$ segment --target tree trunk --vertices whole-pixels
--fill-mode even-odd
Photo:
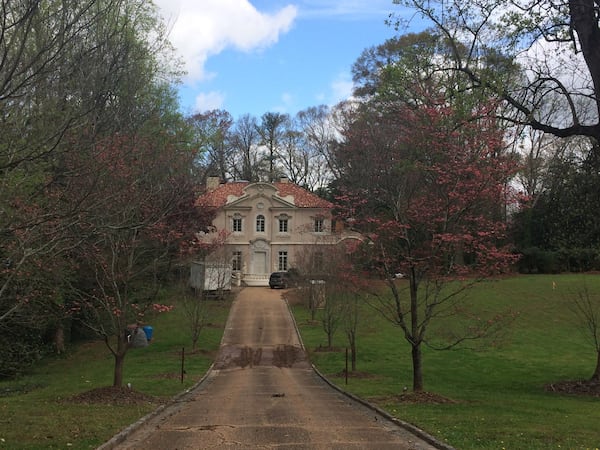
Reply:
[[[121,354],[117,353],[115,356],[114,377],[113,380],[113,387],[121,387],[123,384],[123,368],[124,364],[125,354]]]
[[[59,323],[56,327],[54,331],[53,338],[54,347],[57,354],[61,354],[65,352],[64,329],[63,323]]]
[[[571,26],[575,29],[582,53],[592,79],[595,94],[596,106],[596,112],[600,111],[600,96],[598,95],[600,91],[600,31],[598,27],[597,16],[597,3],[593,0],[570,0],[569,5],[571,20]],[[598,125],[596,129],[598,132]]]
[[[118,352],[115,356],[114,376],[113,381],[113,387],[123,387],[123,374],[124,364],[126,352]]]
[[[421,349],[420,344],[412,344],[412,354],[413,376],[413,392],[423,392],[423,383],[422,360],[422,356]]]
[[[597,360],[596,367],[594,373],[591,378],[592,381],[600,381],[600,350],[598,350],[597,353]]]
[[[419,392],[423,391],[423,379],[422,360],[421,345],[422,341],[419,326],[418,287],[417,277],[414,268],[411,268],[410,275],[410,293],[411,309],[410,313],[411,317],[411,333],[410,340],[412,351],[413,379],[413,392]]]
[[[113,387],[121,387],[123,384],[123,372],[125,356],[127,352],[129,344],[126,339],[125,334],[124,336],[120,337],[117,345],[117,350],[114,354],[115,363],[114,368]]]
[[[309,301],[310,305],[309,306],[311,314],[311,322],[314,322],[316,317],[316,294],[313,286],[311,284],[310,289]]]
[[[464,241],[459,241],[456,247],[455,251],[454,260],[454,264],[461,267],[465,266],[464,247]]]
[[[354,336],[352,336],[350,340],[351,360],[351,369],[353,372],[356,371],[356,344],[356,340]]]

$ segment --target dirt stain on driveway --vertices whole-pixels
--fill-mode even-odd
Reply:
[[[223,370],[235,368],[252,368],[256,366],[270,366],[292,368],[305,368],[309,367],[308,359],[305,352],[301,347],[292,345],[284,345],[257,347],[230,345],[222,346],[214,364],[214,369]]]

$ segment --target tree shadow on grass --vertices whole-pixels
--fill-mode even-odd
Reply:
[[[571,395],[575,395],[596,397],[600,397],[600,381],[596,380],[567,380],[549,384],[544,387],[547,392]]]
[[[455,404],[459,403],[458,401],[441,395],[430,392],[410,392],[408,391],[401,394],[382,397],[375,397],[370,400],[382,405],[394,403],[411,404],[434,404],[438,405],[445,404]]]

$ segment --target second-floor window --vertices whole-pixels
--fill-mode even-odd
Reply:
[[[324,230],[324,219],[318,217],[314,219],[314,232],[323,232]]]
[[[279,219],[279,232],[282,233],[287,233],[288,231],[288,219],[284,217],[283,217]]]
[[[232,227],[232,231],[235,232],[242,232],[242,218],[240,217],[235,217],[233,218]]]
[[[265,217],[262,215],[258,215],[256,219],[256,231],[261,233],[265,232]]]

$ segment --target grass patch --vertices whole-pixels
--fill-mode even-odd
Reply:
[[[211,301],[211,324],[202,331],[199,344],[200,352],[190,353],[191,343],[184,314],[174,299],[175,309],[171,312],[157,316],[151,323],[154,329],[153,341],[147,348],[131,349],[126,356],[124,375],[124,384],[130,383],[133,390],[143,393],[149,400],[126,404],[109,404],[71,401],[74,396],[112,384],[114,360],[103,342],[97,341],[83,343],[71,348],[65,355],[46,358],[27,375],[16,380],[0,382],[0,448],[14,449],[95,448],[109,439],[119,431],[148,413],[178,393],[192,386],[203,377],[213,361],[219,346],[230,306],[230,301]],[[186,348],[184,380],[181,384],[181,351]]]
[[[454,401],[445,403],[403,402],[400,395],[412,386],[410,350],[400,330],[368,308],[363,309],[359,329],[357,370],[362,376],[349,377],[347,386],[344,379],[345,351],[314,351],[328,342],[320,323],[311,323],[309,313],[301,303],[292,307],[306,347],[314,364],[335,383],[353,393],[382,407],[395,416],[416,425],[458,449],[595,449],[600,441],[600,429],[597,425],[600,398],[546,392],[545,385],[566,380],[589,379],[595,366],[595,352],[580,332],[568,303],[585,282],[590,292],[600,292],[600,275],[540,275],[536,276],[520,276],[480,283],[474,287],[468,298],[472,311],[492,314],[509,309],[518,314],[499,343],[447,351],[436,351],[423,347],[425,390]],[[334,347],[342,349],[347,345],[341,329],[335,335]],[[437,322],[436,327],[443,329],[445,324]]]

